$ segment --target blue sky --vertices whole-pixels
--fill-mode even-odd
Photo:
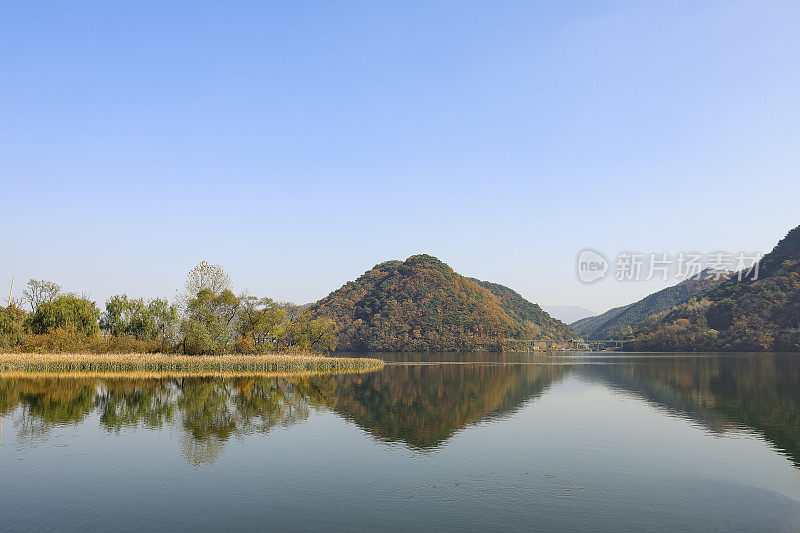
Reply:
[[[789,229],[799,224],[800,166],[800,5],[796,2],[185,2],[4,2],[0,10],[0,232],[0,280],[52,279],[101,301],[120,291],[137,296],[173,296],[190,267],[204,259],[225,266],[238,288],[296,303],[316,300],[381,261],[424,252],[436,255],[460,272],[509,285],[539,304],[581,305],[597,311],[633,301],[663,286],[657,282],[580,284],[575,275],[575,257],[587,246],[612,256],[623,249],[675,253],[686,250],[768,251]]]

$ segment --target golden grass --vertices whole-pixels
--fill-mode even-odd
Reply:
[[[275,376],[367,371],[384,367],[384,361],[377,359],[333,357],[306,355],[285,355],[281,354],[251,355],[196,356],[157,354],[43,354],[23,353],[19,354],[0,354],[0,377],[5,376],[36,373],[79,374],[84,376],[107,377],[123,374],[135,377],[206,376],[268,375]]]
[[[226,378],[230,379],[243,378],[276,378],[281,379],[306,378],[344,374],[355,374],[371,372],[378,368],[365,368],[361,369],[354,369],[330,371],[267,372],[235,372],[231,371],[213,372],[201,372],[187,371],[171,372],[123,371],[113,372],[75,371],[24,371],[0,372],[0,379],[48,378],[71,379],[140,379],[144,380],[155,379],[194,378]]]

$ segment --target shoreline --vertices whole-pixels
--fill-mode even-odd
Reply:
[[[76,354],[70,353],[52,354],[20,353],[16,354],[0,354],[0,377],[24,374],[30,375],[53,374],[105,375],[146,374],[162,377],[181,375],[201,377],[247,375],[262,375],[357,372],[381,369],[386,363],[381,359],[278,354],[201,356],[161,354]]]

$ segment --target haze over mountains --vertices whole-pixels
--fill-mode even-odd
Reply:
[[[550,316],[568,324],[571,324],[576,321],[596,315],[597,313],[583,307],[577,306],[555,305],[541,305],[542,309],[546,311]]]

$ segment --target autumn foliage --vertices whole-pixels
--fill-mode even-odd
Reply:
[[[755,280],[745,277],[740,281],[737,276],[714,286],[688,301],[669,310],[652,316],[636,325],[634,331],[636,340],[632,347],[640,350],[723,351],[800,351],[800,226],[791,231],[762,261],[759,278]]]
[[[502,350],[505,339],[561,339],[571,334],[568,327],[550,317],[540,309],[506,287],[498,286],[510,293],[506,295],[498,295],[478,281],[459,275],[443,262],[429,255],[415,255],[402,262],[397,260],[380,263],[353,282],[349,282],[312,306],[309,311],[313,316],[330,318],[340,325],[339,349],[347,351],[453,351]],[[532,313],[536,308],[541,314]]]

